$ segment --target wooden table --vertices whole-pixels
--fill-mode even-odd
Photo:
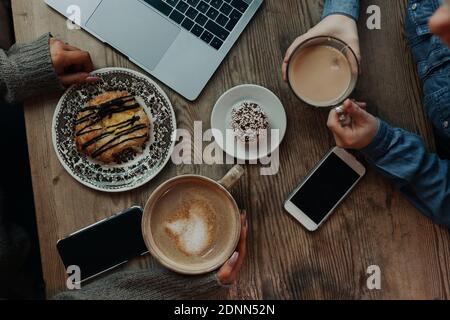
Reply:
[[[259,12],[197,101],[190,103],[163,85],[175,108],[179,127],[193,130],[193,121],[202,120],[206,131],[214,103],[225,90],[243,83],[255,83],[269,88],[282,99],[288,115],[289,127],[281,149],[281,168],[278,176],[260,177],[258,166],[247,166],[245,178],[232,190],[239,204],[249,212],[251,233],[248,243],[248,256],[239,281],[229,292],[228,298],[283,299],[420,299],[448,299],[450,295],[450,237],[448,231],[427,220],[394,190],[387,181],[371,169],[364,180],[327,223],[317,233],[309,233],[283,211],[282,202],[299,181],[333,145],[333,140],[326,127],[327,113],[308,108],[298,101],[281,80],[280,67],[285,50],[296,36],[305,32],[320,19],[321,1],[291,0],[266,0]],[[42,263],[48,296],[64,289],[65,274],[55,246],[58,239],[76,230],[132,205],[143,205],[154,188],[170,177],[186,173],[196,173],[219,179],[230,166],[176,166],[169,164],[159,176],[145,186],[135,191],[114,195],[94,191],[82,186],[67,174],[58,161],[51,142],[51,122],[59,96],[43,96],[26,103],[25,114]],[[362,2],[363,11],[370,4],[379,4],[382,10],[382,30],[370,31],[365,28],[364,12],[359,26],[363,56],[363,73],[355,97],[368,101],[371,111],[393,124],[421,134],[432,149],[434,142],[422,108],[420,87],[412,58],[403,33],[405,1],[373,0]],[[66,28],[65,19],[47,7],[42,0],[13,0],[13,11],[17,41],[29,41],[50,30],[56,37],[91,52],[96,67],[115,66],[137,69],[122,56],[82,31],[71,31]],[[366,267],[379,264],[382,274],[382,290],[369,291],[366,286]],[[130,263],[126,268],[145,268],[156,262],[149,257]]]

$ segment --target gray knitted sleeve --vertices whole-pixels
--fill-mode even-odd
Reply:
[[[215,298],[224,294],[227,287],[220,285],[215,274],[203,276],[184,276],[162,270],[160,271],[152,270],[150,271],[145,270],[141,271],[131,271],[119,272],[84,286],[79,290],[69,291],[58,294],[52,299],[59,300],[175,300],[206,299]]]
[[[49,47],[50,34],[45,34],[35,41],[27,44],[14,45],[7,51],[0,50],[0,100],[4,100],[8,102],[21,102],[28,98],[49,92],[63,89],[63,88],[53,67]]]

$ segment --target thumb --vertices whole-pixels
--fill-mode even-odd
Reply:
[[[233,275],[233,271],[238,261],[239,256],[239,252],[235,252],[231,257],[220,269],[217,274],[219,281],[223,284],[227,283],[231,280],[229,278]]]
[[[284,62],[287,63],[289,60],[292,54],[297,47],[306,40],[307,36],[307,34],[304,34],[295,39],[294,41],[287,50],[284,58]]]
[[[437,10],[434,14],[429,21],[429,25],[430,31],[434,34],[438,35],[442,40],[448,44],[450,43],[450,11],[447,7],[443,6]]]
[[[92,77],[89,73],[81,72],[80,73],[66,74],[60,76],[60,80],[63,85],[65,86],[69,86],[75,84],[94,83],[100,80],[96,77]]]
[[[282,75],[283,81],[287,82],[287,74],[288,70],[287,69],[290,58],[294,51],[299,45],[305,41],[306,37],[305,33],[304,35],[298,37],[290,46],[287,50],[284,57],[282,65]]]
[[[434,14],[429,21],[429,27],[431,32],[439,35],[445,32],[447,32],[450,28],[450,11],[445,7],[440,7]]]
[[[226,261],[225,268],[229,270],[230,272],[234,270],[234,268],[236,265],[238,261],[239,256],[239,252],[234,252],[234,253],[228,261],[227,262]]]
[[[366,118],[366,112],[356,103],[349,99],[348,99],[344,102],[343,109],[342,107],[343,112],[349,115],[354,121],[363,120]]]

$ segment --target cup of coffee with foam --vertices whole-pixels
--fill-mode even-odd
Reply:
[[[182,274],[193,275],[207,273],[217,269],[225,263],[234,252],[239,240],[241,227],[240,220],[240,211],[234,199],[228,190],[242,176],[244,169],[238,165],[233,168],[218,182],[203,176],[195,175],[182,175],[167,181],[157,188],[150,197],[145,208],[142,223],[142,231],[145,242],[151,254],[163,265],[171,270]]]
[[[317,107],[330,107],[337,106],[350,96],[356,86],[359,73],[359,65],[357,57],[353,50],[345,43],[339,39],[327,36],[320,36],[308,39],[299,45],[294,51],[288,63],[287,74],[288,82],[290,87],[297,97],[309,105]]]

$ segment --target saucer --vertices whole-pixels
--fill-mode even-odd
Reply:
[[[246,161],[255,161],[268,156],[278,148],[282,141],[285,135],[287,126],[287,120],[284,108],[280,100],[276,95],[266,88],[257,85],[245,84],[233,88],[224,93],[217,101],[212,112],[211,121],[211,126],[215,140],[219,147],[230,156],[239,160]],[[258,104],[264,111],[268,118],[270,128],[267,136],[261,137],[259,143],[262,147],[258,149],[258,144],[247,144],[240,141],[231,133],[231,116],[233,108],[237,107],[244,102],[253,102]],[[271,130],[279,130],[278,138],[272,134]]]

